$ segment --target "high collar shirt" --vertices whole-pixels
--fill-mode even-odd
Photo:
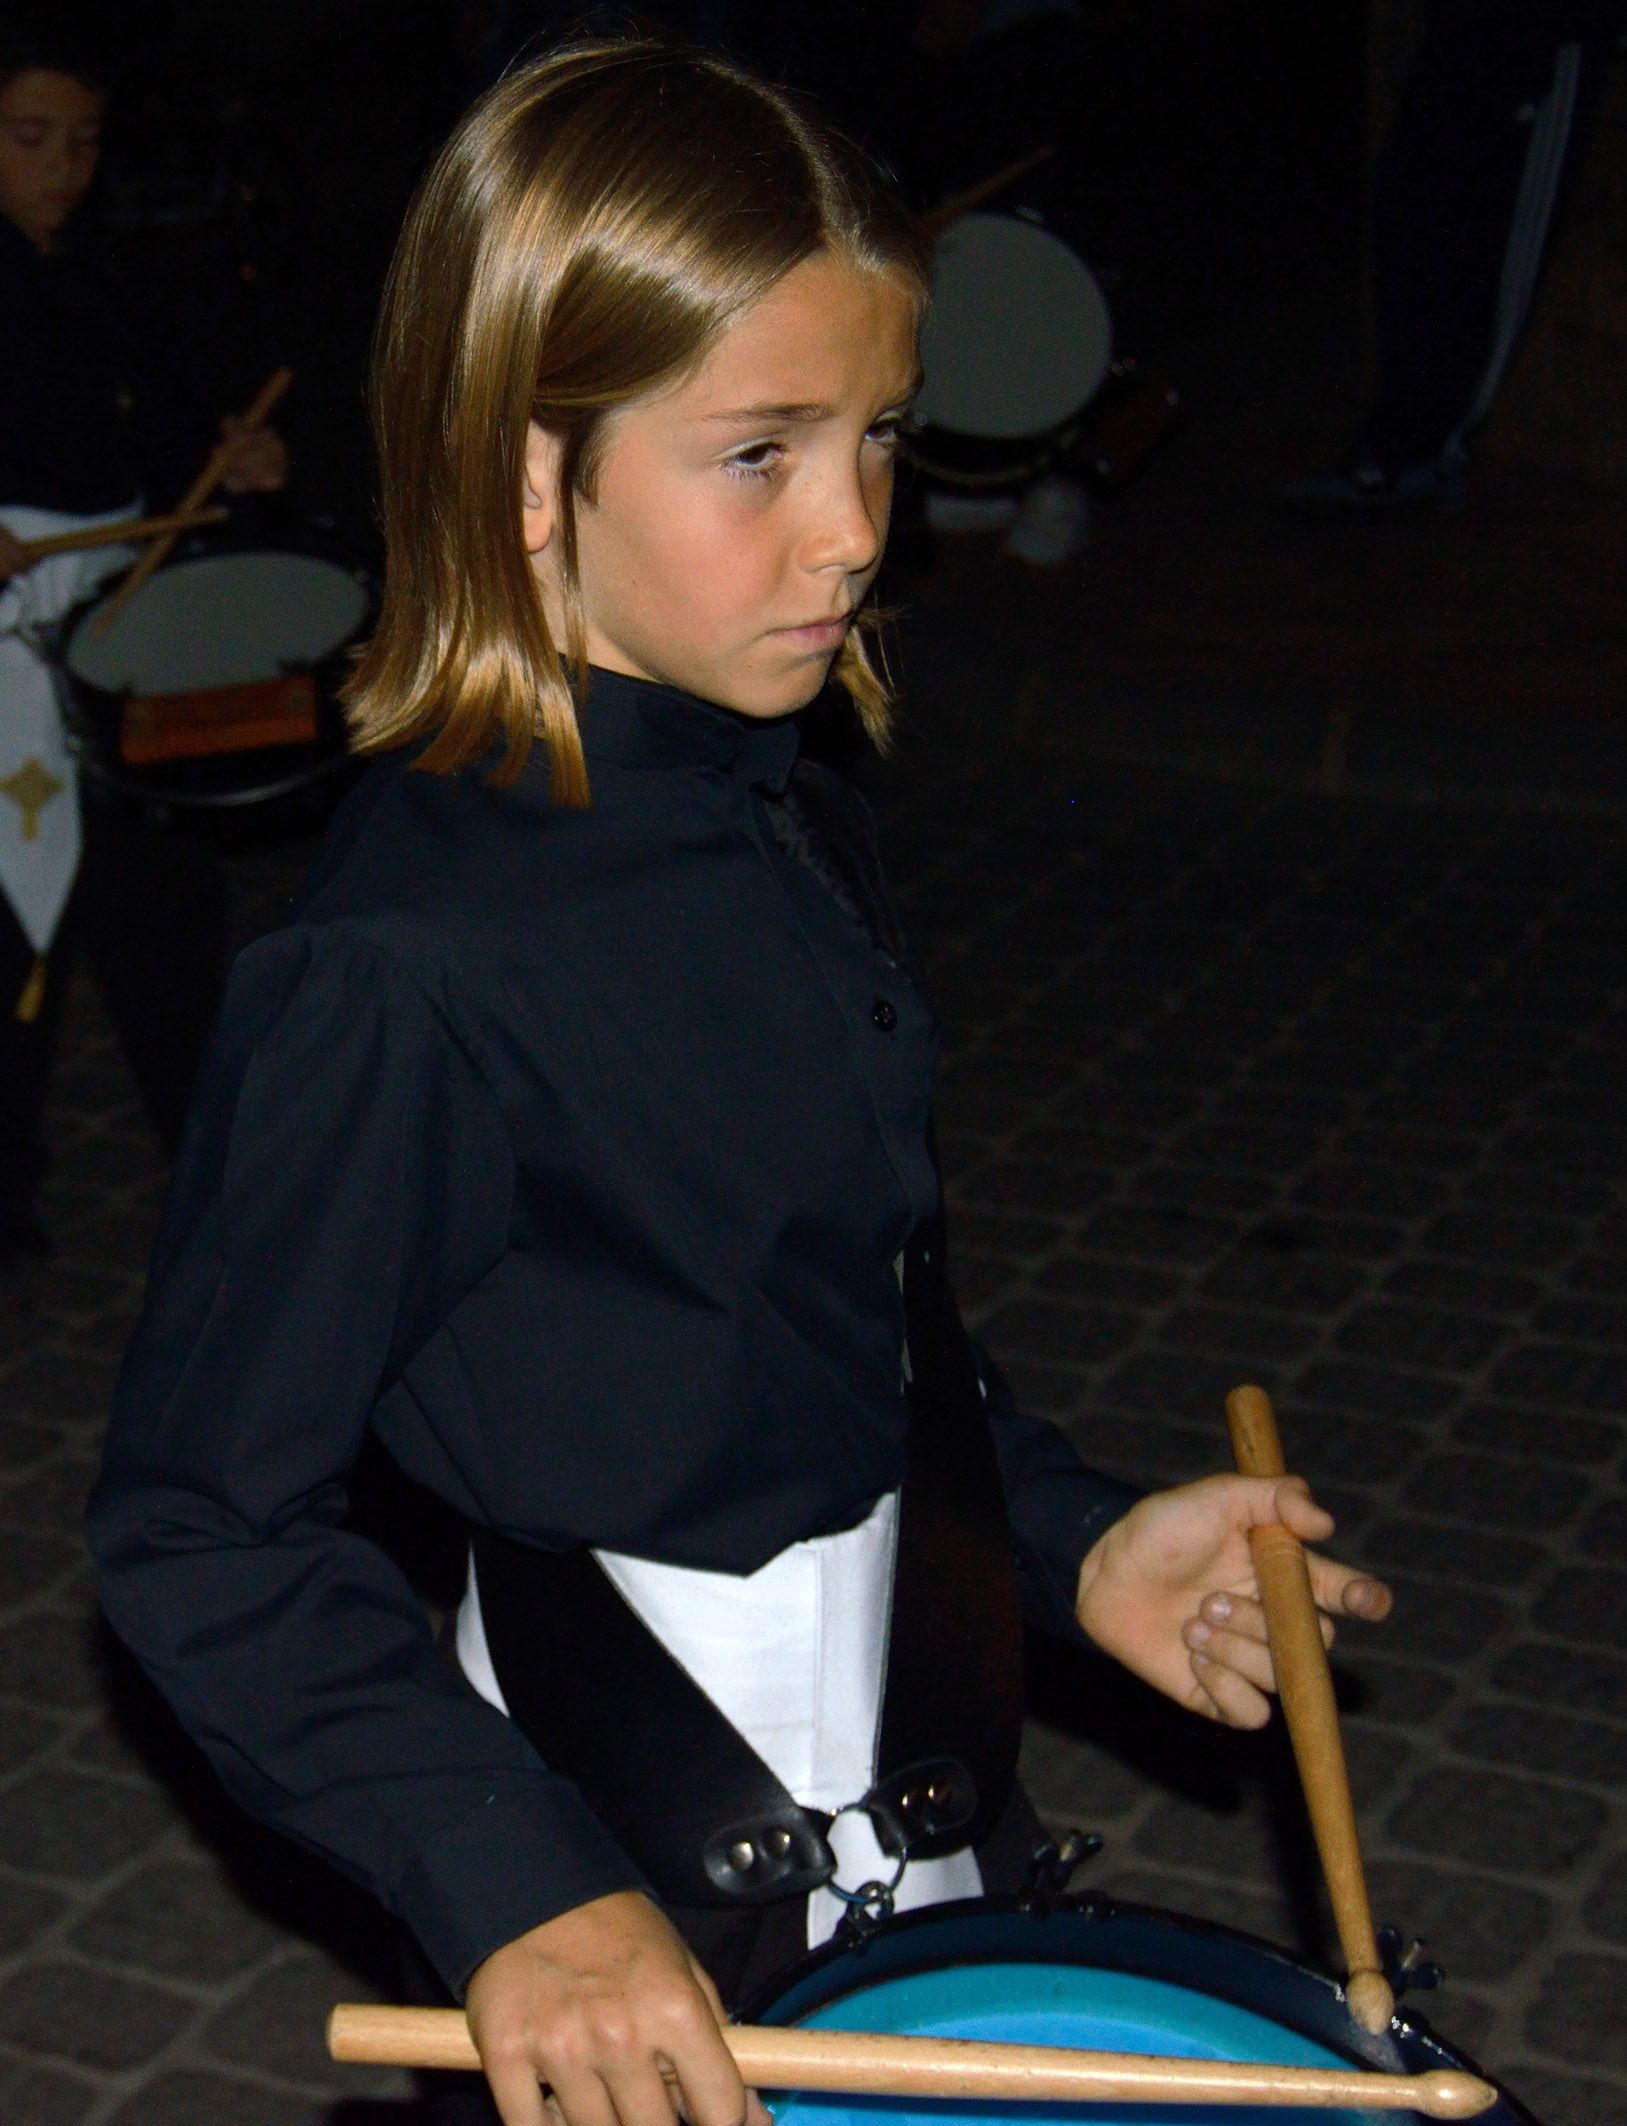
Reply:
[[[906,1419],[896,1255],[940,1200],[927,1123],[937,1030],[921,990],[773,826],[798,752],[795,723],[743,719],[667,687],[596,673],[581,715],[593,803],[580,811],[552,805],[540,756],[505,790],[478,773],[431,777],[398,760],[373,768],[343,810],[291,922],[240,957],[167,1207],[143,1318],[122,1373],[90,1525],[109,1613],[246,1807],[327,1854],[406,1919],[454,1986],[492,1949],[562,1910],[639,1878],[574,1790],[440,1656],[420,1604],[382,1553],[346,1526],[345,1480],[370,1426],[402,1468],[471,1521],[522,1539],[747,1575],[800,1539],[854,1524],[903,1478]],[[1081,1555],[1130,1495],[1082,1470],[1055,1429],[1019,1415],[990,1367],[986,1386],[1017,1536],[1063,1614]]]

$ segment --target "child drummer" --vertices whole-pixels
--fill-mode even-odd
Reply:
[[[380,627],[351,688],[356,732],[376,755],[288,925],[239,960],[178,1175],[90,1519],[109,1612],[245,1806],[336,1861],[404,1920],[469,2016],[502,2120],[537,2126],[546,2083],[569,2126],[740,2126],[748,2105],[716,2025],[721,2006],[834,1925],[848,1898],[898,1908],[1018,1885],[1034,1827],[1015,1785],[1013,1543],[1032,1616],[1084,1635],[1199,1715],[1259,1725],[1272,1680],[1246,1545],[1250,1526],[1279,1518],[1314,1542],[1333,1526],[1302,1485],[1217,1477],[1142,1499],[1081,1467],[1056,1431],[1021,1414],[948,1296],[929,1108],[935,1027],[878,876],[865,810],[831,774],[799,759],[796,715],[832,680],[881,742],[888,699],[866,649],[899,435],[915,386],[925,264],[915,234],[855,152],[731,62],[634,41],[573,47],[507,78],[468,114],[413,206],[385,302],[374,391],[390,569]],[[346,1477],[367,1431],[469,1522],[474,1562],[452,1672],[394,1567],[346,1526]],[[1328,1615],[1382,1616],[1380,1584],[1319,1557],[1313,1585]]]

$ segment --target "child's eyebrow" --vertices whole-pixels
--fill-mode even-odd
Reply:
[[[810,424],[834,418],[839,409],[826,402],[798,402],[800,403],[761,404],[711,413],[702,417],[710,423],[723,424],[735,423],[751,425]],[[918,369],[892,402],[902,406],[915,396],[923,380],[922,373]]]
[[[712,413],[703,417],[712,423],[810,423],[832,418],[837,409],[825,402],[804,402],[791,404],[763,404]]]

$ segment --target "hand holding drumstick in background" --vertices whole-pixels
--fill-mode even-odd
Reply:
[[[1161,1491],[1140,1501],[1093,1546],[1080,1569],[1076,1605],[1077,1620],[1094,1641],[1139,1676],[1194,1713],[1239,1728],[1259,1728],[1267,1722],[1275,1679],[1249,1540],[1250,1529],[1281,1523],[1305,1543],[1327,1541],[1336,1525],[1300,1477],[1248,1478],[1224,1474]],[[1314,1552],[1306,1555],[1325,1643],[1331,1644],[1336,1616],[1380,1622],[1393,1606],[1390,1591],[1380,1580]]]
[[[286,484],[289,460],[286,442],[270,424],[228,414],[220,422],[220,449],[227,462],[219,483],[230,494],[279,492]],[[32,545],[15,537],[4,525],[0,525],[0,586],[29,570],[41,556]]]
[[[220,482],[227,492],[235,494],[275,492],[285,487],[288,470],[288,452],[284,439],[266,422],[250,422],[239,416],[227,415],[220,422],[221,447],[229,453],[229,465]]]

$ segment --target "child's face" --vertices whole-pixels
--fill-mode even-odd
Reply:
[[[887,530],[899,423],[917,384],[914,304],[900,285],[823,254],[800,264],[734,324],[690,379],[637,402],[610,418],[593,501],[577,505],[580,578],[590,660],[601,667],[678,686],[738,712],[771,719],[813,700],[879,567]],[[527,477],[526,537],[556,626],[554,445],[533,427]]]
[[[30,68],[0,85],[0,209],[37,248],[46,250],[89,188],[96,172],[105,97],[70,75]]]

